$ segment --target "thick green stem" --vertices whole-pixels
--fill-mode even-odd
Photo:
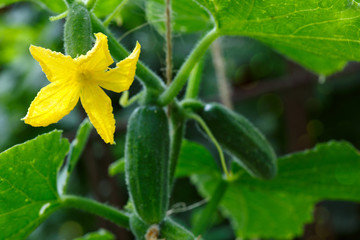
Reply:
[[[221,180],[217,186],[208,203],[205,207],[198,219],[199,220],[195,222],[193,229],[193,233],[196,235],[203,234],[211,225],[213,220],[213,216],[218,206],[226,191],[228,186],[228,182],[224,180]]]
[[[204,58],[201,58],[194,68],[190,73],[188,85],[186,90],[185,99],[193,99],[198,97],[199,92],[201,80],[204,64]]]
[[[213,29],[203,38],[200,41],[183,64],[180,69],[178,73],[171,84],[168,89],[165,90],[160,96],[158,101],[160,105],[164,106],[170,103],[176,96],[180,92],[182,88],[185,84],[189,76],[192,69],[204,54],[211,44],[219,35],[216,29]]]
[[[203,110],[205,106],[201,101],[195,99],[189,98],[190,99],[185,99],[179,103],[183,109],[189,109],[194,112],[198,112]]]
[[[127,57],[129,53],[116,39],[112,34],[109,29],[107,29],[99,19],[92,13],[91,14],[92,28],[94,33],[101,32],[108,36],[109,46],[110,51],[113,57],[118,61],[119,61]],[[136,75],[145,86],[147,88],[155,90],[160,92],[164,90],[165,86],[162,80],[152,71],[144,65],[139,61],[137,67]]]
[[[129,217],[128,215],[113,207],[97,202],[93,200],[76,196],[64,196],[62,199],[64,207],[80,209],[85,211],[102,217],[116,224],[125,228],[129,229]]]

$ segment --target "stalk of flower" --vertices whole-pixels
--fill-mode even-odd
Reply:
[[[134,79],[136,67],[140,52],[140,44],[138,43],[131,54],[125,59],[116,64],[116,68],[110,69],[107,67],[112,64],[113,60],[108,49],[108,45],[107,36],[101,33],[95,34],[96,40],[95,44],[91,50],[84,55],[74,58],[61,53],[35,46],[30,46],[30,51],[35,60],[39,62],[48,79],[51,83],[40,90],[36,97],[31,104],[26,115],[23,119],[26,123],[36,127],[41,126],[46,126],[57,122],[70,112],[76,105],[80,97],[82,104],[90,120],[103,140],[107,143],[114,144],[115,121],[110,98],[105,93],[102,88],[119,93],[128,90]]]

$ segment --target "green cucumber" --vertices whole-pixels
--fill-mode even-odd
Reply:
[[[74,0],[69,6],[68,12],[64,29],[64,45],[66,54],[72,56],[70,57],[75,58],[81,55],[85,55],[92,47],[92,38],[91,40],[92,32],[91,21],[88,9],[82,1]]]
[[[208,103],[203,109],[198,112],[222,147],[234,156],[236,161],[248,171],[253,176],[264,179],[271,179],[277,174],[276,156],[271,146],[265,138],[254,125],[241,115],[230,110],[220,104],[214,103]]]
[[[161,222],[165,216],[168,208],[170,184],[169,177],[170,166],[169,161],[169,151],[170,145],[168,120],[164,110],[160,107],[154,106],[143,106],[136,109],[132,114],[129,120],[125,148],[125,174],[131,201],[133,202],[134,208],[137,213],[144,222],[148,224],[157,224]]]

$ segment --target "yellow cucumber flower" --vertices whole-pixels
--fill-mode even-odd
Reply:
[[[82,104],[90,120],[103,140],[107,143],[114,144],[115,120],[112,112],[113,110],[110,99],[105,93],[102,88],[117,92],[128,90],[134,79],[136,67],[140,52],[140,45],[138,42],[132,53],[125,59],[116,64],[116,68],[110,69],[107,67],[114,62],[108,50],[107,36],[101,33],[97,33],[95,45],[86,55],[82,55],[74,59],[57,52],[31,45],[30,51],[35,60],[39,62],[43,71],[51,83],[40,90],[36,97],[32,102],[28,110],[27,114],[23,119],[25,123],[34,126],[46,126],[57,122],[71,111],[76,105],[80,97]]]

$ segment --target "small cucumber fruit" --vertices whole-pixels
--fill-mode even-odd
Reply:
[[[92,47],[92,41],[91,36],[92,32],[91,25],[91,21],[88,9],[87,8],[82,1],[75,0],[70,4],[66,21],[64,28],[64,45],[66,54],[69,55],[73,58],[75,58],[81,55],[85,55]]]
[[[248,171],[253,176],[264,179],[271,179],[277,174],[276,158],[275,154],[271,146],[265,138],[254,125],[241,115],[230,110],[220,104],[214,103],[209,103],[198,113],[202,117],[221,146],[234,156],[236,161]]]
[[[129,120],[125,146],[125,174],[130,197],[134,205],[135,210],[142,220],[148,224],[157,224],[161,222],[165,216],[168,208],[170,183],[169,178],[169,149],[170,145],[168,120],[164,110],[160,107],[154,106],[143,106],[136,109],[132,114]]]

